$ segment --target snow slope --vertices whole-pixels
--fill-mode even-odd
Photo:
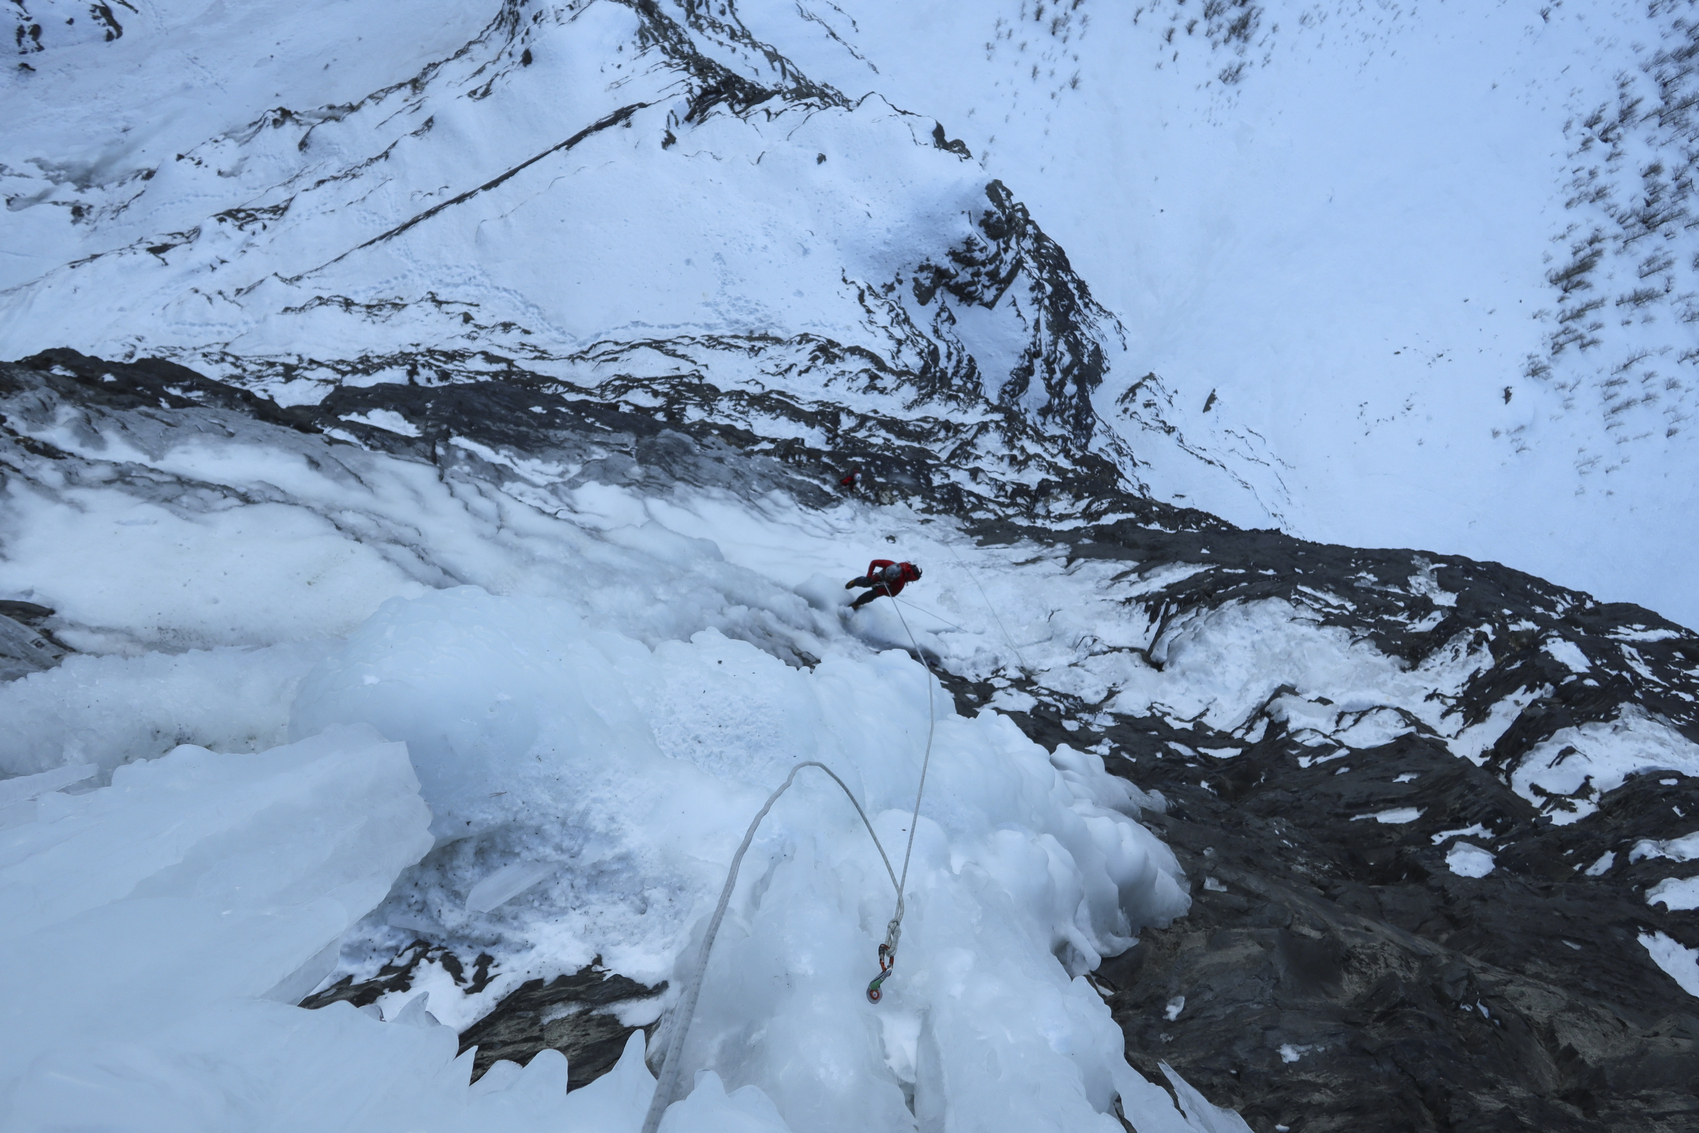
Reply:
[[[5,80],[13,122],[0,157],[9,211],[0,354],[66,344],[107,356],[164,354],[314,398],[324,383],[520,365],[551,373],[595,343],[820,336],[884,357],[941,350],[947,381],[1054,418],[1069,384],[1076,432],[1094,418],[1127,473],[1159,494],[1247,523],[1360,545],[1414,545],[1508,562],[1565,583],[1699,621],[1685,578],[1695,465],[1689,438],[1692,274],[1687,206],[1685,18],[1679,5],[1503,6],[1318,4],[1287,15],[1251,3],[1046,6],[1029,1],[984,7],[749,5],[727,13],[603,3],[422,13],[404,36],[378,10],[321,15],[310,5],[253,13],[142,3],[117,39],[87,35],[38,4],[44,44]],[[992,175],[1003,179],[1068,252],[1103,309],[1087,331],[1102,359],[1064,357],[1036,395],[1021,352],[1044,340],[1043,315],[997,292],[943,305],[920,301],[929,267],[961,259]],[[802,368],[810,393],[833,384]]]
[[[1690,581],[1699,458],[1693,435],[1699,242],[1690,219],[1694,13],[1689,4],[1187,3],[1164,0],[1116,5],[1014,1],[987,5],[745,5],[745,19],[811,72],[853,95],[868,90],[938,117],[987,171],[1014,186],[1128,332],[1128,350],[1097,397],[1102,418],[1131,441],[1152,490],[1249,526],[1276,525],[1311,539],[1370,546],[1414,546],[1499,561],[1613,600],[1632,600],[1693,624],[1699,616]],[[1142,423],[1118,420],[1119,398],[1152,371],[1171,392],[1156,411],[1187,440],[1179,449],[1151,444]]]

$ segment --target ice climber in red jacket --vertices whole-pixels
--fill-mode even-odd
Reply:
[[[874,559],[870,564],[866,575],[846,583],[844,588],[868,587],[868,592],[860,596],[851,604],[851,608],[858,608],[883,595],[896,596],[908,582],[918,581],[923,575],[919,567],[907,562],[894,562],[890,560]]]

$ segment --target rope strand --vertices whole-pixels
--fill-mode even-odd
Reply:
[[[844,791],[864,823],[898,892],[898,907],[901,908],[901,888],[888,857],[863,808],[843,780],[825,764],[815,761],[803,761],[794,766],[786,780],[768,798],[750,824],[733,858],[723,890],[708,926],[689,980],[674,1014],[674,1023],[649,1109],[641,1133],[655,1133],[676,1092],[682,1069],[681,1058],[685,1040],[693,1017],[712,946],[729,905],[742,862],[759,825],[779,798],[792,784],[801,769],[815,767],[823,771]]]
[[[893,599],[904,605],[925,615],[932,617],[948,626],[967,633],[972,633],[976,632],[950,620],[935,612],[910,601]]]
[[[768,798],[750,824],[732,860],[727,879],[708,926],[685,990],[674,1012],[674,1024],[641,1133],[655,1133],[667,1108],[672,1104],[682,1071],[681,1056],[699,997],[712,946],[728,908],[742,862],[759,825],[804,767],[817,767],[831,777],[851,801],[872,838],[896,891],[896,906],[879,953],[881,973],[868,987],[868,998],[876,1004],[881,998],[881,985],[892,973],[905,910],[906,881],[927,777],[936,724],[936,710],[933,686],[936,676],[887,583],[878,584],[891,600],[927,674],[928,732],[922,766],[899,879],[865,811],[843,780],[825,764],[807,760],[794,766],[784,782]]]
[[[976,575],[951,544],[943,543],[946,548],[967,573],[978,589],[1005,640],[1017,656],[1023,675],[1030,675],[1030,667],[1001,621],[994,605]]]
[[[902,614],[901,605],[897,604],[896,608],[900,619],[913,644],[916,653],[926,669],[928,677],[927,683],[929,726],[922,768],[904,858],[901,879],[898,885],[898,905],[892,923],[900,925],[905,902],[906,881],[924,788],[927,776],[936,720],[933,687],[935,676],[928,660]],[[894,953],[895,944],[892,940],[891,946]]]

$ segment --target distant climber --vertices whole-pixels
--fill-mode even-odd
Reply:
[[[860,468],[852,468],[846,475],[842,476],[838,482],[841,489],[847,492],[854,492],[859,485]]]
[[[890,560],[876,559],[870,563],[866,576],[851,580],[845,584],[845,589],[863,587],[871,588],[852,603],[851,608],[858,608],[883,595],[896,596],[907,583],[918,581],[923,574],[919,567],[907,562],[894,562]]]

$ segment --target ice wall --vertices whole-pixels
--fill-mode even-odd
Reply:
[[[70,1100],[86,1091],[124,1090],[117,1067],[142,1058],[151,1096],[199,1072],[172,1061],[172,1035],[197,1029],[194,1020],[256,1010],[269,993],[291,1002],[331,969],[339,937],[385,895],[397,874],[428,848],[427,817],[405,749],[366,728],[338,728],[294,745],[244,757],[183,746],[163,757],[118,769],[111,786],[79,795],[48,792],[0,833],[0,936],[16,978],[0,1003],[0,1106],[9,1128],[65,1119]]]
[[[894,858],[904,845],[930,710],[939,714],[929,785],[916,835],[900,975],[877,1008],[862,996],[895,896],[856,813],[828,781],[802,780],[758,834],[711,962],[686,1059],[734,1088],[757,1085],[796,1129],[900,1128],[911,1120],[904,1101],[947,1049],[953,1070],[944,1089],[954,1110],[1019,1115],[1020,1128],[1075,1128],[1110,1111],[1124,1062],[1103,1002],[1078,975],[1131,944],[1137,926],[1169,921],[1189,904],[1170,852],[1122,811],[1138,809],[1093,756],[1059,752],[1068,774],[1000,715],[959,718],[907,654],[830,655],[806,672],[711,629],[652,649],[612,631],[590,631],[571,605],[460,589],[389,603],[302,682],[291,728],[303,735],[335,723],[368,722],[408,741],[441,840],[488,839],[506,858],[554,865],[553,875],[511,908],[467,909],[444,926],[454,933],[572,931],[620,970],[647,979],[674,977],[749,817],[797,760],[818,759],[833,767],[863,801]],[[468,894],[482,881],[477,855],[443,855],[422,867],[436,886]],[[1011,1035],[1005,1021],[1017,1010],[1040,1020]],[[632,893],[657,895],[636,913]]]
[[[1114,1130],[1116,1110],[1181,1116],[1125,1065],[1119,1031],[1082,973],[1189,904],[1173,855],[1131,817],[1155,801],[1106,774],[1099,757],[1063,747],[1052,757],[997,713],[961,718],[912,656],[843,644],[805,671],[711,628],[654,646],[590,624],[570,602],[458,588],[389,601],[343,642],[285,654],[212,650],[144,668],[114,659],[81,666],[109,707],[152,687],[191,687],[234,659],[294,662],[288,745],[244,756],[189,746],[115,767],[109,785],[75,796],[50,790],[7,814],[1,931],[26,980],[0,1007],[0,1111],[8,1128],[50,1128],[68,1121],[148,1129],[519,1128],[574,1117],[568,1128],[634,1128],[653,1086],[638,1039],[610,1076],[565,1099],[565,1060],[549,1055],[467,1086],[470,1065],[420,994],[385,1023],[343,1006],[310,1013],[292,1006],[333,969],[342,937],[375,906],[379,916],[424,889],[462,894],[458,912],[437,906],[447,932],[502,942],[597,952],[638,978],[676,977],[748,816],[798,759],[830,763],[864,802],[893,858],[904,844],[930,717],[936,717],[931,774],[915,838],[899,973],[876,1008],[863,995],[895,896],[870,837],[834,785],[801,782],[757,835],[710,966],[685,1066],[704,1075],[664,1128],[903,1129],[947,1112],[947,1127]],[[503,901],[466,899],[495,871],[520,864],[533,884]],[[233,702],[263,717],[276,708],[261,695]]]

